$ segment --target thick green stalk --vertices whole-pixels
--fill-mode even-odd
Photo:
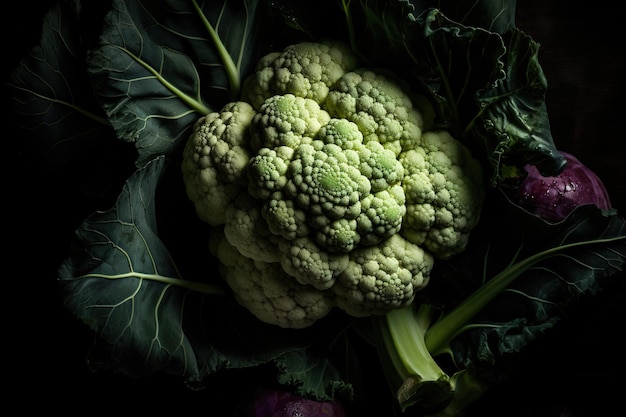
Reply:
[[[421,305],[416,312],[414,304],[400,309],[391,311],[385,315],[386,324],[382,326],[384,344],[389,360],[395,371],[394,379],[398,385],[396,393],[396,397],[400,406],[403,411],[412,406],[422,410],[433,410],[440,409],[449,403],[454,393],[449,377],[440,367],[427,350],[425,343],[424,335],[432,320],[432,311],[428,305]]]
[[[406,378],[411,375],[417,375],[424,380],[436,380],[446,373],[440,368],[426,348],[424,336],[430,324],[431,319],[430,308],[426,305],[419,306],[417,312],[412,305],[401,309],[393,310],[386,314],[386,318],[388,325],[389,333],[397,354],[399,363],[402,368],[402,376]]]

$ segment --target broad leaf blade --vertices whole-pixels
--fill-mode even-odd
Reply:
[[[46,14],[43,22],[40,43],[30,50],[11,73],[7,82],[12,101],[10,121],[19,128],[25,140],[18,144],[22,151],[28,153],[29,158],[36,158],[49,169],[58,169],[78,159],[85,157],[84,153],[99,147],[115,136],[104,112],[90,93],[91,89],[89,78],[84,63],[86,48],[81,37],[80,16],[71,1],[59,1]]]
[[[440,125],[452,131],[457,138],[465,139],[468,127],[472,125],[474,119],[481,110],[477,105],[475,96],[477,92],[494,84],[505,77],[503,58],[507,51],[500,35],[477,27],[467,27],[449,19],[439,9],[431,9],[418,16],[416,21],[423,32],[421,36],[425,37],[425,46],[416,53],[422,54],[421,58],[429,65],[418,66],[420,82],[426,86],[425,90],[431,92],[434,103],[437,103],[439,110]]]
[[[485,228],[471,240],[468,251],[447,263],[440,264],[434,272],[430,294],[442,294],[442,289],[448,289],[448,300],[440,300],[444,310],[450,310],[486,281],[508,267],[510,263],[526,258],[547,249],[577,242],[590,243],[555,253],[541,260],[525,271],[510,285],[467,323],[465,330],[450,341],[455,363],[461,368],[470,368],[493,378],[501,377],[523,351],[526,346],[567,316],[579,299],[596,295],[623,276],[626,263],[626,221],[614,212],[602,212],[594,206],[581,206],[563,222],[556,225],[548,225],[543,222],[525,223],[523,213],[508,212],[493,215]],[[474,262],[475,258],[485,259],[485,267]],[[510,232],[504,237],[502,230]]]
[[[59,280],[66,307],[95,331],[99,341],[91,353],[90,364],[97,369],[111,369],[135,376],[140,376],[163,372],[184,376],[190,381],[199,381],[207,374],[228,366],[249,366],[268,361],[279,353],[252,351],[249,343],[240,343],[248,348],[245,355],[240,355],[226,343],[226,354],[215,348],[212,340],[231,340],[239,346],[240,338],[223,332],[242,327],[232,325],[239,317],[236,311],[229,310],[229,314],[215,312],[226,292],[217,285],[183,280],[157,232],[155,197],[157,186],[165,168],[165,157],[154,159],[132,176],[127,182],[114,206],[109,210],[95,213],[83,222],[76,232],[71,252],[59,269]],[[224,331],[218,323],[228,323]]]
[[[261,40],[254,37],[256,6],[256,0],[220,1],[215,2],[175,1],[158,2],[113,0],[110,12],[106,15],[99,45],[89,56],[88,67],[97,96],[119,138],[134,143],[139,151],[138,167],[158,155],[169,155],[178,149],[189,133],[189,128],[200,115],[220,108],[223,104],[236,98],[241,79],[258,57],[254,43]]]
[[[507,54],[503,57],[505,77],[497,80],[487,88],[478,91],[476,97],[480,107],[484,109],[475,122],[474,134],[484,140],[484,146],[490,152],[489,159],[494,169],[492,182],[497,185],[520,176],[515,168],[521,169],[525,164],[533,164],[545,176],[554,176],[562,171],[566,163],[565,158],[558,152],[553,141],[545,98],[547,87],[547,81],[538,60],[539,45],[530,37],[516,29],[502,36],[506,46]]]
[[[467,26],[452,20],[438,9],[431,9],[419,16],[416,20],[423,30],[429,46],[424,57],[431,65],[421,72],[420,78],[439,107],[440,117],[445,127],[450,129],[479,155],[484,162],[492,167],[491,179],[492,185],[500,185],[512,178],[518,178],[519,172],[527,162],[536,165],[544,175],[556,175],[565,167],[564,159],[554,145],[545,103],[547,84],[537,56],[539,46],[532,38],[513,28],[503,33],[492,32],[480,27]]]
[[[88,324],[109,347],[111,358],[125,372],[136,375],[150,374],[160,370],[194,378],[204,372],[204,368],[221,366],[226,360],[215,351],[204,360],[198,358],[183,325],[186,313],[202,311],[203,295],[173,284],[180,280],[175,265],[157,235],[155,217],[154,195],[159,178],[164,167],[164,158],[158,158],[130,178],[112,209],[92,215],[77,230],[72,251],[59,270],[59,279],[67,309]]]
[[[260,322],[245,309],[236,303],[217,273],[218,265],[208,254],[200,260],[203,281],[190,281],[183,278],[158,234],[155,198],[159,182],[166,170],[165,157],[161,156],[150,161],[127,181],[115,205],[108,210],[94,213],[76,231],[71,252],[59,269],[59,281],[65,304],[69,311],[92,328],[97,336],[97,342],[90,354],[89,364],[96,370],[113,370],[133,376],[144,376],[162,372],[183,376],[189,383],[200,384],[204,377],[224,368],[246,368],[276,362],[283,382],[290,382],[316,395],[324,396],[335,387],[343,384],[329,363],[322,363],[324,369],[312,369],[322,380],[308,380],[300,362],[285,359],[333,339],[340,330],[335,319],[301,331],[281,328]]]

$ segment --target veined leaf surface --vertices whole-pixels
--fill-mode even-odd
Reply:
[[[154,157],[160,155],[168,155],[177,149],[188,135],[190,127],[199,116],[215,110],[237,97],[243,77],[258,58],[254,45],[258,40],[254,35],[257,0],[189,1],[136,1],[114,0],[110,12],[106,15],[98,47],[91,51],[88,61],[88,68],[98,100],[106,112],[119,138],[136,144],[139,154],[137,165],[141,166]]]
[[[58,169],[76,159],[84,158],[83,153],[96,148],[102,150],[114,136],[113,130],[104,113],[91,93],[90,81],[84,63],[86,48],[80,32],[80,15],[69,0],[55,4],[46,14],[42,26],[40,42],[28,52],[11,73],[7,82],[12,100],[12,112],[10,121],[20,129],[26,139],[18,144],[32,158],[36,156],[39,162],[53,169]]]
[[[304,364],[292,359],[302,357],[310,346],[327,343],[326,338],[317,336],[315,328],[304,331],[284,329],[257,321],[247,310],[237,305],[219,276],[215,265],[215,274],[203,274],[200,279],[192,281],[181,276],[169,252],[158,235],[155,199],[158,183],[166,167],[166,157],[160,156],[139,169],[126,183],[115,205],[108,210],[97,212],[84,221],[76,231],[71,252],[59,268],[59,281],[67,309],[92,328],[99,339],[90,353],[90,364],[95,369],[113,369],[136,377],[164,372],[184,377],[188,382],[196,384],[208,375],[225,368],[245,368],[274,362],[279,380],[296,385],[304,392],[327,399],[331,398],[335,389],[349,389],[339,378],[338,373],[326,359],[318,358],[321,367],[310,380],[305,375]],[[325,327],[328,339],[333,339],[334,332]],[[205,266],[211,265],[210,259],[204,259]]]
[[[59,279],[67,308],[88,324],[107,344],[114,364],[125,363],[125,372],[138,375],[155,372],[159,369],[191,377],[199,376],[205,369],[221,366],[227,360],[216,352],[203,358],[191,345],[192,336],[187,334],[183,326],[187,314],[201,315],[205,292],[219,292],[220,288],[189,281],[182,281],[168,252],[157,235],[154,199],[158,180],[164,168],[164,158],[160,157],[136,172],[127,182],[114,207],[109,210],[95,213],[77,229],[72,253],[59,269]],[[203,291],[192,293],[190,288]],[[212,348],[207,344],[205,353]],[[191,328],[192,333],[201,330]]]

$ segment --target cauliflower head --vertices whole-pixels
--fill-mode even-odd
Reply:
[[[238,302],[263,321],[284,327],[299,328],[310,326],[336,308],[357,317],[384,313],[411,303],[428,282],[436,258],[446,258],[465,249],[469,234],[479,218],[484,195],[482,169],[467,148],[445,131],[429,131],[432,110],[423,110],[423,98],[411,94],[406,85],[392,75],[362,68],[346,46],[330,42],[296,44],[263,57],[246,83],[241,99],[198,119],[183,152],[182,170],[187,192],[200,218],[212,226],[211,249],[222,265],[221,272]]]

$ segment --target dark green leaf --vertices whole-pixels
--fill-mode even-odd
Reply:
[[[278,369],[278,374],[277,379],[279,383],[288,386],[295,387],[298,395],[309,397],[313,397],[320,401],[327,401],[341,396],[345,398],[351,398],[353,394],[352,390],[352,386],[345,382],[343,377],[329,360],[327,355],[323,353],[317,352],[313,349],[307,348],[287,352],[279,357],[276,361],[276,365]]]
[[[106,15],[99,45],[89,56],[88,67],[97,97],[108,116],[119,138],[136,144],[139,154],[138,167],[157,155],[169,155],[179,147],[189,133],[189,128],[200,115],[220,108],[223,104],[236,98],[244,76],[256,62],[258,55],[256,44],[263,38],[255,36],[257,0],[249,0],[202,2],[173,0],[161,2],[113,0],[110,12]]]
[[[248,368],[275,361],[281,372],[279,376],[282,382],[296,385],[309,394],[323,396],[349,387],[343,383],[337,371],[323,358],[307,358],[304,349],[314,345],[325,344],[344,327],[336,328],[337,320],[303,331],[284,329],[260,322],[245,309],[237,305],[217,273],[217,263],[208,255],[202,260],[204,281],[184,280],[157,232],[155,196],[160,178],[166,168],[164,156],[152,160],[129,179],[112,209],[92,214],[76,231],[71,252],[59,269],[59,281],[67,309],[93,329],[99,339],[90,353],[90,364],[95,369],[109,369],[135,376],[164,372],[185,377],[188,382],[197,384],[206,376],[224,368]],[[213,277],[205,271],[216,271]]]
[[[503,36],[508,51],[504,59],[503,69],[507,74],[488,87],[477,91],[477,101],[483,110],[475,123],[474,135],[484,140],[484,147],[492,153],[488,156],[495,171],[492,182],[499,185],[507,180],[509,176],[517,177],[517,173],[507,174],[508,167],[522,168],[526,164],[534,164],[543,176],[551,176],[559,174],[565,166],[566,160],[556,149],[553,141],[545,99],[547,88],[547,81],[539,63],[538,56],[539,45],[530,37],[517,30],[513,30]]]
[[[432,9],[419,16],[417,21],[424,31],[428,44],[423,58],[430,64],[422,67],[419,77],[438,105],[441,123],[474,150],[484,163],[492,168],[491,181],[493,185],[500,185],[510,178],[518,178],[518,172],[527,163],[536,165],[544,175],[557,175],[565,166],[563,158],[554,145],[545,103],[547,85],[543,71],[537,59],[538,45],[532,38],[513,28],[503,33],[492,32],[479,27],[465,26],[450,19],[439,10]]]
[[[515,16],[517,0],[463,0],[445,1],[437,1],[438,5],[434,6],[440,10],[450,19],[463,25],[463,26],[481,28],[490,32],[503,33],[515,27]],[[415,0],[414,3],[422,3],[421,0]],[[436,3],[432,1],[425,1],[424,3]]]
[[[209,344],[205,349],[211,353],[202,358],[192,345],[192,341],[201,328],[191,329],[192,335],[188,335],[183,327],[185,317],[201,314],[206,292],[219,292],[219,288],[195,282],[182,281],[166,249],[158,237],[156,228],[154,198],[157,183],[164,167],[164,157],[153,161],[130,178],[112,209],[94,214],[84,222],[76,232],[71,254],[59,268],[59,280],[67,308],[91,327],[110,349],[111,361],[124,364],[123,371],[132,374],[149,374],[161,370],[187,376],[194,380],[204,373],[222,366],[228,361],[218,352],[212,352]]]
[[[53,6],[46,15],[43,23],[40,43],[29,51],[9,76],[8,85],[12,100],[11,120],[24,134],[25,140],[18,145],[29,154],[29,158],[36,157],[50,169],[56,170],[70,162],[83,157],[86,150],[100,147],[114,137],[112,129],[103,111],[96,102],[92,94],[88,76],[84,63],[86,48],[81,37],[80,16],[74,4],[68,1],[62,1]]]
[[[360,0],[357,6],[349,7],[347,15],[350,26],[350,40],[354,50],[359,53],[364,62],[371,67],[384,67],[394,71],[401,71],[395,75],[401,76],[404,72],[402,63],[410,63],[412,58],[407,47],[407,42],[418,42],[420,40],[406,35],[412,33],[410,26],[412,22],[409,17],[415,12],[415,7],[407,0],[381,1],[364,1]]]
[[[565,317],[579,299],[597,294],[623,275],[626,258],[626,221],[614,212],[603,213],[593,206],[581,206],[562,223],[551,225],[541,222],[526,223],[522,213],[507,212],[493,215],[471,240],[469,250],[447,263],[437,265],[432,278],[433,287],[426,290],[446,298],[442,307],[447,311],[459,303],[485,282],[508,268],[510,264],[546,250],[577,242],[588,242],[583,245],[556,252],[534,264],[526,270],[507,288],[466,324],[465,330],[450,343],[457,366],[474,370],[495,377],[500,376],[523,351],[524,347],[535,340]],[[484,267],[474,259],[485,259]]]
[[[478,91],[489,88],[505,77],[502,58],[508,53],[500,35],[480,28],[465,26],[450,20],[437,9],[432,9],[419,16],[416,20],[423,32],[426,42],[420,56],[425,62],[419,69],[419,80],[426,86],[425,90],[431,92],[433,100],[439,107],[440,125],[453,131],[456,137],[460,139],[464,138],[467,129],[481,110],[477,105],[475,97]]]

